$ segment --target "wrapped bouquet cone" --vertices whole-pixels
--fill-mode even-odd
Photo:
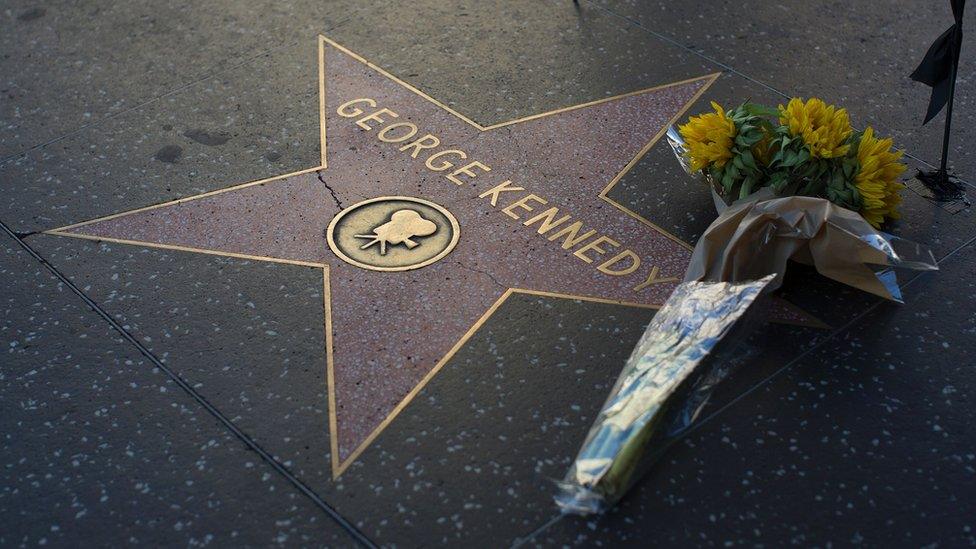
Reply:
[[[763,296],[780,286],[790,260],[811,264],[824,276],[893,301],[902,301],[894,269],[934,270],[938,268],[929,249],[880,231],[862,215],[821,196],[779,196],[767,185],[729,205],[716,199],[720,214],[697,242],[684,282],[678,286],[652,320],[627,362],[559,488],[555,501],[564,512],[585,515],[602,512],[617,502],[637,479],[641,470],[678,432],[689,427],[713,387],[732,369],[735,353],[724,353],[744,339]],[[689,165],[681,135],[673,130],[668,137],[687,170],[703,170]],[[835,149],[846,145],[838,140]]]

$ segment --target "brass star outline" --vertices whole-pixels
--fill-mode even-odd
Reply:
[[[337,414],[334,376],[329,264],[244,254],[201,248],[81,234],[68,232],[79,227],[145,211],[177,204],[321,170],[327,169],[325,46],[328,44],[427,101],[441,108],[460,120],[482,132],[673,86],[703,80],[703,85],[660,131],[649,141],[599,193],[598,197],[624,213],[687,248],[693,249],[688,243],[610,198],[608,194],[660,139],[666,132],[710,87],[723,73],[718,72],[677,82],[652,87],[489,125],[482,125],[439,101],[324,35],[318,35],[318,79],[320,142],[320,165],[272,177],[247,182],[220,189],[110,215],[45,231],[45,234],[147,247],[317,268],[323,271],[323,300],[327,363],[328,408],[332,473],[333,479],[338,478],[410,403],[454,355],[512,294],[519,294],[654,309],[660,306],[577,295],[547,292],[509,287],[460,338],[421,380],[410,390],[384,419],[343,461],[339,459]]]

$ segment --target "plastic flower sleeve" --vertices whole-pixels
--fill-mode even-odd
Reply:
[[[670,125],[666,133],[667,140],[675,154],[678,161],[686,173],[693,176],[694,173],[691,167],[691,163],[686,154],[686,148],[684,140],[676,126]]]
[[[893,267],[916,270],[937,270],[938,266],[931,251],[926,247],[876,230],[858,214],[821,198],[795,196],[767,199],[757,194],[729,205],[705,231],[694,249],[685,280],[737,281],[754,279],[774,273],[776,277],[770,289],[779,288],[790,260],[813,265],[821,275],[890,300],[901,302],[901,294]]]
[[[720,189],[704,175],[712,189],[719,215],[703,234],[695,248],[684,280],[654,317],[628,361],[564,480],[560,483],[556,501],[565,513],[586,514],[601,512],[619,500],[638,476],[641,466],[650,463],[678,433],[690,426],[713,389],[743,356],[720,351],[742,344],[751,324],[742,320],[753,312],[759,295],[780,286],[790,260],[813,265],[821,275],[894,301],[902,300],[893,267],[920,270],[938,270],[933,254],[923,246],[876,230],[859,214],[818,197],[798,196],[777,197],[766,187],[730,205],[716,194]],[[681,164],[692,175],[680,134],[672,128],[667,137]]]
[[[734,329],[744,327],[739,322],[754,304],[761,293],[774,279],[770,277],[742,283],[710,282],[686,282],[679,285],[654,317],[628,361],[590,431],[574,463],[559,486],[556,502],[564,512],[584,515],[603,511],[617,501],[636,479],[653,439],[662,443],[690,425],[713,388],[727,374],[729,361],[712,360],[721,342]]]
[[[806,196],[777,196],[768,188],[763,188],[747,197],[731,203],[717,193],[721,190],[706,176],[702,176],[711,188],[719,216],[708,228],[697,243],[685,280],[739,281],[756,279],[769,274],[778,275],[770,290],[780,287],[789,259],[815,266],[821,275],[899,303],[902,299],[893,267],[915,270],[938,270],[933,253],[927,247],[875,229],[859,214],[822,198]],[[666,134],[680,164],[691,175],[684,142],[679,132],[672,126]]]
[[[726,201],[718,191],[722,188],[709,175],[703,172],[694,172],[686,152],[685,142],[677,127],[673,125],[668,128],[666,134],[667,140],[683,170],[691,176],[701,179],[710,189],[716,211],[720,213],[725,210],[728,206]]]

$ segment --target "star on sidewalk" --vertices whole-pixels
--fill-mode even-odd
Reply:
[[[716,78],[716,74],[489,126],[481,126],[330,40],[319,37],[319,83],[322,153],[321,166],[48,231],[52,234],[317,267],[323,269],[333,476],[340,475],[482,324],[514,292],[647,307],[660,306],[683,275],[691,254],[690,246],[606,197],[607,193]],[[377,270],[336,252],[329,223],[383,197],[403,198],[397,207],[416,213],[398,215],[424,230],[372,246],[371,235],[391,234],[393,218],[384,216],[385,227],[352,235],[364,246],[348,249],[365,261],[394,261],[415,251],[431,258],[418,268]],[[454,243],[435,256],[438,237],[455,230]],[[453,230],[446,221],[434,227],[429,219],[440,215],[436,207],[447,212],[442,219],[457,218]]]

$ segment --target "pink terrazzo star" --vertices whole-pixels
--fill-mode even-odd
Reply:
[[[486,128],[477,125],[327,39],[320,40],[324,166],[63,228],[59,234],[319,266],[326,270],[326,322],[330,329],[330,403],[334,474],[340,474],[492,311],[514,290],[646,306],[661,305],[684,272],[690,257],[690,247],[604,197],[607,189],[659,138],[661,134],[714,80],[714,75]],[[324,234],[331,220],[343,209],[365,200],[388,195],[412,196],[434,202],[449,210],[458,220],[461,236],[453,252],[426,267],[400,272],[373,272],[344,262],[331,251]],[[574,254],[585,242],[564,250],[564,237],[553,240],[525,221],[551,207],[583,224],[579,234],[592,230],[617,242],[582,254],[591,264]],[[399,149],[411,141],[390,144],[377,138],[384,125],[407,122],[439,139],[440,146],[413,155]],[[468,162],[446,155],[456,168],[475,160],[490,168],[459,175],[460,185],[425,165],[428,154],[450,149],[463,150]],[[623,249],[633,250],[642,264],[630,274],[612,277],[596,268]],[[369,130],[355,123],[360,117],[339,116],[337,109],[357,97],[371,99],[357,104],[364,116],[385,107],[399,116],[365,122]],[[507,180],[524,190],[498,192],[494,206],[485,192]],[[502,209],[531,192],[547,202],[527,201],[531,209]]]

